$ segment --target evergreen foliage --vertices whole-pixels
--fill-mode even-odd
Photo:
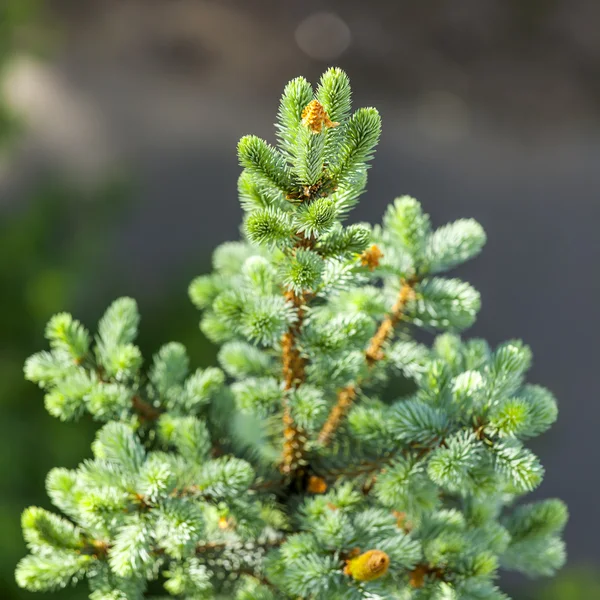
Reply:
[[[24,375],[45,390],[48,412],[66,422],[89,414],[102,424],[92,447],[93,456],[74,470],[54,469],[46,479],[49,497],[68,519],[34,507],[23,513],[23,533],[32,553],[17,566],[17,583],[30,590],[52,590],[87,579],[93,600],[138,600],[148,598],[267,600],[299,599],[500,600],[507,598],[495,585],[500,566],[536,575],[552,575],[564,562],[565,552],[560,536],[567,519],[566,507],[557,499],[517,505],[520,498],[540,484],[544,469],[524,441],[545,431],[557,417],[556,401],[548,390],[524,382],[532,358],[529,348],[515,339],[492,349],[481,339],[463,340],[458,334],[473,323],[481,300],[472,285],[444,273],[478,254],[486,240],[482,227],[467,218],[435,229],[415,198],[401,196],[387,209],[381,225],[345,225],[342,220],[364,190],[367,168],[380,134],[380,117],[373,107],[351,112],[349,79],[340,69],[329,69],[315,91],[300,77],[285,88],[278,114],[278,148],[254,136],[243,137],[237,150],[243,170],[238,187],[245,215],[242,241],[224,244],[214,252],[214,273],[197,278],[190,286],[190,299],[203,312],[201,330],[220,347],[218,368],[191,370],[184,346],[172,342],[160,348],[145,371],[135,341],[139,318],[134,300],[119,298],[101,318],[95,338],[69,314],[55,315],[45,331],[51,348],[29,358]],[[418,327],[438,332],[431,348],[411,340],[407,334]],[[398,377],[406,381],[397,397],[383,391],[398,389]]]

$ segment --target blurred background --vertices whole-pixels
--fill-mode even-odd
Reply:
[[[246,132],[274,140],[273,123],[280,93],[288,79],[301,74],[314,81],[328,65],[342,66],[352,78],[356,105],[376,105],[385,123],[367,194],[351,219],[377,221],[392,198],[407,193],[421,200],[437,225],[461,217],[476,217],[486,228],[490,240],[482,256],[459,273],[481,291],[484,305],[472,334],[497,342],[519,336],[532,346],[536,358],[529,380],[547,386],[559,397],[560,422],[535,445],[548,471],[537,497],[560,496],[568,502],[572,516],[566,533],[570,564],[553,582],[507,577],[504,585],[516,600],[589,600],[600,597],[600,526],[596,499],[600,489],[597,436],[600,408],[597,380],[600,239],[600,4],[595,0],[524,0],[332,1],[250,0],[0,0],[0,599],[34,598],[13,584],[14,563],[25,553],[18,520],[23,507],[33,504],[49,507],[44,488],[45,473],[54,466],[72,467],[89,454],[93,423],[60,424],[45,414],[41,392],[21,378],[24,358],[43,347],[43,325],[54,312],[68,309],[92,327],[106,305],[119,294],[137,297],[143,315],[141,345],[147,356],[169,339],[184,342],[197,365],[209,365],[215,354],[197,328],[198,315],[186,298],[186,288],[192,277],[208,270],[212,246],[237,236],[241,213],[236,196],[236,141]],[[51,596],[61,600],[86,598],[83,588]]]

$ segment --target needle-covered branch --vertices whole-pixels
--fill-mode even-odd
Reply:
[[[389,313],[384,318],[371,339],[365,354],[366,363],[370,367],[383,358],[382,349],[384,345],[394,333],[394,329],[403,317],[407,305],[414,295],[414,286],[416,278],[407,281],[403,281],[397,298]],[[349,384],[337,392],[337,400],[331,411],[318,436],[318,442],[323,445],[328,445],[358,394],[359,382]]]

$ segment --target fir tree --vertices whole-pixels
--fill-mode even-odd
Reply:
[[[30,590],[52,590],[86,579],[94,600],[135,600],[168,596],[196,600],[225,597],[239,600],[328,599],[500,600],[508,597],[495,586],[500,567],[535,575],[552,575],[566,560],[561,534],[568,513],[559,499],[524,503],[519,500],[542,482],[543,467],[524,442],[548,429],[557,417],[557,404],[549,390],[524,382],[532,357],[528,347],[516,339],[492,348],[482,339],[460,339],[459,332],[472,325],[480,305],[479,293],[468,283],[446,275],[450,269],[478,255],[485,242],[484,230],[475,220],[462,219],[435,229],[416,199],[403,195],[389,206],[380,225],[343,223],[365,188],[368,167],[380,134],[380,116],[373,107],[352,111],[349,78],[340,69],[328,69],[315,91],[304,78],[296,78],[285,87],[277,119],[277,148],[250,134],[239,142],[239,192],[244,215],[242,241],[222,244],[213,255],[214,271],[191,282],[190,300],[203,312],[201,330],[220,347],[220,368],[191,369],[185,348],[173,341],[160,348],[145,371],[135,339],[140,315],[132,298],[117,299],[100,320],[95,338],[68,313],[54,316],[45,331],[51,348],[32,356],[25,365],[25,376],[45,390],[47,411],[66,422],[88,413],[101,423],[91,457],[74,470],[55,468],[46,479],[49,496],[64,517],[33,506],[23,514],[24,535],[31,552],[17,567],[17,583]],[[413,341],[409,334],[420,328],[438,332],[431,348]]]

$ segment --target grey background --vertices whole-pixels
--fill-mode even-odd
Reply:
[[[356,106],[377,105],[384,120],[383,136],[363,201],[350,217],[355,220],[379,221],[387,203],[405,192],[420,199],[437,225],[461,217],[476,217],[488,232],[489,242],[482,256],[459,272],[482,292],[483,304],[479,320],[469,335],[485,336],[493,343],[518,336],[532,346],[535,361],[529,380],[551,388],[560,401],[561,417],[554,429],[535,444],[548,472],[536,496],[560,496],[568,502],[572,516],[566,535],[571,563],[600,564],[600,521],[597,517],[598,473],[598,337],[600,142],[600,4],[594,1],[513,1],[337,2],[153,0],[48,1],[45,29],[46,57],[20,59],[9,78],[9,93],[29,125],[14,157],[0,166],[0,210],[10,212],[45,174],[58,170],[86,187],[115,172],[134,180],[134,197],[104,241],[110,252],[106,271],[124,285],[115,291],[106,281],[98,281],[98,296],[105,305],[116,291],[159,303],[169,288],[184,295],[190,278],[206,267],[209,250],[219,242],[236,237],[241,215],[236,196],[236,141],[250,131],[271,140],[278,98],[287,80],[301,73],[314,81],[330,63],[346,68],[353,82]]]

